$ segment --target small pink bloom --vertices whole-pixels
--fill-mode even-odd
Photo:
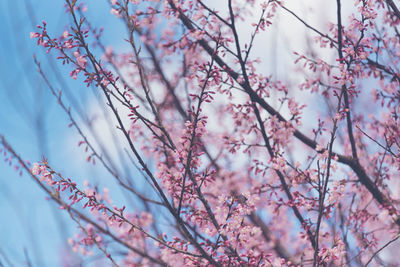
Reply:
[[[38,163],[34,163],[32,168],[31,169],[31,173],[35,175],[39,175],[41,173],[41,169],[39,164]]]

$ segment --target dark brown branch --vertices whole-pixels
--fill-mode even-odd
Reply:
[[[400,11],[393,1],[394,0],[386,0],[386,3],[390,6],[393,11],[395,16],[399,19],[400,19]]]

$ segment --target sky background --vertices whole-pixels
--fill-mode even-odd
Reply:
[[[50,164],[60,172],[79,181],[95,176],[101,178],[105,186],[110,187],[116,202],[123,201],[124,197],[116,186],[108,182],[106,174],[100,169],[94,169],[83,163],[87,156],[77,145],[79,138],[74,130],[68,127],[69,123],[65,114],[59,107],[37,71],[33,58],[34,53],[54,87],[70,93],[78,104],[79,108],[87,112],[92,119],[99,112],[96,92],[86,87],[79,81],[73,81],[69,76],[70,69],[49,58],[29,35],[43,19],[47,22],[49,34],[59,35],[64,31],[69,19],[63,8],[63,1],[45,0],[23,0],[15,1],[0,1],[0,132],[23,158],[32,162],[40,161],[44,154],[49,159]],[[62,259],[63,247],[68,248],[66,241],[77,229],[65,213],[59,211],[53,203],[47,200],[45,195],[33,181],[25,174],[21,177],[7,164],[0,160],[0,262],[6,266],[22,266],[29,260],[35,266],[60,266]],[[293,56],[284,55],[281,51],[305,49],[304,27],[287,14],[278,18],[279,24],[266,34],[260,35],[252,53],[266,53],[264,57],[270,57],[274,65],[262,65],[266,73],[275,73],[280,78],[287,80],[287,60],[293,62]],[[105,26],[103,42],[113,45],[114,50],[123,51],[127,45],[123,41],[125,30],[115,17],[111,15],[107,1],[89,0],[87,15],[92,24]],[[301,14],[307,14],[306,19],[310,22],[319,22],[323,16],[325,21],[331,12],[314,12],[318,5],[312,11],[307,5],[310,1],[301,1],[306,4],[295,4],[287,5]],[[101,131],[108,121],[99,119],[94,125],[95,130]],[[239,30],[243,35],[250,34],[249,29],[244,27]],[[84,264],[99,264],[90,258]],[[327,25],[319,25],[321,30],[325,30]],[[324,1],[319,1],[320,4],[328,8]],[[108,139],[107,134],[103,134],[103,139]],[[220,2],[213,1],[217,7]],[[79,262],[77,257],[73,262]],[[289,79],[296,80],[296,76]]]
[[[50,61],[42,48],[37,46],[35,40],[30,39],[30,32],[36,31],[35,26],[45,20],[48,24],[49,32],[55,35],[62,33],[69,20],[63,6],[63,1],[39,0],[41,1],[20,0],[18,1],[0,1],[0,70],[1,74],[0,89],[0,132],[23,158],[32,162],[39,161],[43,155],[50,159],[50,163],[61,172],[80,179],[94,172],[89,168],[76,168],[85,155],[76,145],[77,138],[73,129],[68,128],[68,121],[66,115],[58,106],[55,100],[39,75],[32,56],[36,55],[49,79],[57,89],[67,86],[75,95],[78,102],[83,108],[87,105],[90,91],[68,77],[69,67],[64,68],[54,60]],[[60,266],[64,247],[68,247],[66,241],[78,229],[68,219],[65,213],[59,211],[55,204],[47,200],[45,195],[33,181],[25,174],[21,177],[2,160],[0,166],[0,263],[6,266],[23,266],[29,260],[35,266]],[[88,4],[96,2],[87,13],[94,24],[101,22],[105,28],[111,27],[118,33],[118,25],[116,19],[109,15],[109,9],[106,1],[87,1]],[[113,31],[107,31],[105,38],[113,38]],[[59,80],[55,74],[59,72],[65,79]]]

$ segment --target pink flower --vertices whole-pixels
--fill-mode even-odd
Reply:
[[[80,68],[85,69],[86,67],[87,61],[85,57],[85,56],[80,55],[79,51],[75,51],[77,52],[74,52],[74,56],[76,57],[77,64],[78,64]]]
[[[40,175],[42,171],[42,170],[41,166],[37,163],[34,163],[32,168],[31,169],[31,173],[34,175]]]

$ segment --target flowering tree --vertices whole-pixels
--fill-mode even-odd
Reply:
[[[111,117],[109,125],[121,143],[121,152],[109,155],[96,137],[87,133],[88,129],[74,117],[78,115],[64,102],[63,91],[53,87],[37,60],[38,70],[81,140],[78,145],[86,147],[87,161],[107,171],[127,194],[134,196],[138,205],[113,205],[111,198],[112,192],[101,190],[90,181],[82,185],[56,170],[48,158],[29,166],[2,136],[0,141],[19,169],[25,169],[50,198],[69,214],[80,230],[69,242],[74,249],[83,255],[98,252],[114,266],[283,266],[396,266],[395,241],[399,238],[400,216],[400,185],[396,179],[400,169],[400,146],[399,101],[400,10],[392,0],[354,0],[342,7],[341,0],[335,0],[334,20],[313,25],[288,7],[284,1],[242,1],[228,0],[215,3],[203,0],[110,0],[111,14],[122,21],[128,31],[124,40],[129,46],[129,51],[117,51],[105,46],[101,39],[102,29],[94,27],[85,16],[86,5],[75,0],[65,0],[65,7],[72,23],[60,36],[47,31],[45,21],[30,36],[71,70],[70,76],[99,91]],[[260,49],[254,50],[260,37],[275,27],[277,11],[290,16],[310,32],[312,43],[303,51],[287,51],[278,57],[283,59],[295,57],[282,80],[264,70],[269,61]],[[127,175],[116,163],[122,154],[130,159],[121,168],[138,169],[137,175]]]

